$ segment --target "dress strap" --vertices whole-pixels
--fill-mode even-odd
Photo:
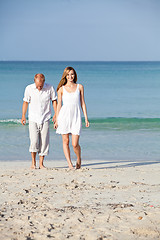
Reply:
[[[79,90],[79,84],[77,84],[77,90]]]
[[[63,90],[63,94],[65,90],[66,92],[64,85],[62,86]]]

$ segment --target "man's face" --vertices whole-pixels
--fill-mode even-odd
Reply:
[[[34,81],[35,81],[36,88],[40,91],[40,89],[41,91],[44,85],[44,83],[45,81],[40,78],[37,77]]]

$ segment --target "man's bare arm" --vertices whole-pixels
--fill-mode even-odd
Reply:
[[[21,121],[22,125],[25,125],[26,123],[26,117],[25,117],[28,107],[28,102],[25,102],[24,100],[22,108],[22,116]]]

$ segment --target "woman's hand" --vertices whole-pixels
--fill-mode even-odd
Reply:
[[[54,129],[57,129],[58,125],[56,121],[54,123]]]
[[[88,120],[89,119],[85,120],[86,126],[87,127],[89,127],[90,124]]]

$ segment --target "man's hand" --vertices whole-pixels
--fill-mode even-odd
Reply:
[[[23,115],[21,121],[22,125],[25,125],[26,123],[26,117],[24,116]]]
[[[26,123],[26,116],[25,118],[28,106],[28,102],[23,101],[25,102],[23,102],[22,111],[22,116],[21,121],[22,125],[25,125]]]

